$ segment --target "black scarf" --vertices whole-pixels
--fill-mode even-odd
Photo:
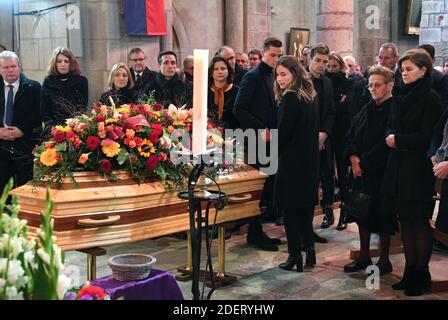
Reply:
[[[160,87],[164,89],[167,88],[174,86],[179,80],[178,74],[176,73],[173,77],[168,80],[163,76],[161,72],[159,72],[156,77],[156,80]]]
[[[399,109],[402,113],[406,113],[410,106],[414,104],[417,100],[426,94],[431,88],[432,80],[430,75],[426,75],[426,76],[410,84],[404,85],[399,88],[399,92],[396,98],[396,102]]]

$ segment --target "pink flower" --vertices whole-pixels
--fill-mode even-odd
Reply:
[[[147,167],[151,170],[154,170],[156,168],[159,161],[158,157],[152,155],[147,159],[146,163]]]

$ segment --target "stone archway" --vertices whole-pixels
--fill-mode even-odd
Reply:
[[[173,50],[178,56],[178,65],[187,55],[191,54],[191,50],[186,28],[182,20],[182,16],[178,12],[176,8],[175,2],[173,2],[172,14],[173,16],[173,22],[172,26],[173,30]]]

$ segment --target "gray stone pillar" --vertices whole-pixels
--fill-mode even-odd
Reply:
[[[242,51],[244,47],[244,36],[245,32],[244,23],[244,1],[240,0],[225,0],[225,45],[231,46],[237,52]]]
[[[448,1],[433,1],[423,0],[422,5],[422,18],[420,28],[420,44],[428,43],[434,45],[436,49],[436,56],[437,58],[436,65],[441,67],[443,60],[448,59]]]
[[[344,54],[352,54],[353,50],[353,35],[354,13],[354,4],[353,0],[318,0],[317,17],[317,41],[320,42],[325,43],[329,46],[331,51],[338,51]]]
[[[12,0],[6,0],[4,1],[0,1],[0,43],[1,44],[7,47],[8,50],[12,50]]]
[[[368,67],[375,63],[375,58],[381,45],[391,41],[391,0],[357,0],[355,3],[355,31],[354,56],[359,64],[364,67]]]
[[[272,35],[272,29],[271,4],[271,0],[245,0],[245,10],[246,14],[245,31],[246,36],[244,50],[247,51],[251,49],[256,47],[261,48],[265,39]]]

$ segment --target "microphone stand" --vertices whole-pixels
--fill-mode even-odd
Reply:
[[[201,155],[193,156],[194,167],[190,174],[188,182],[188,191],[180,192],[178,197],[189,202],[190,237],[192,252],[192,288],[193,300],[201,300],[201,293],[199,289],[199,284],[201,256],[202,232],[205,231],[205,235],[207,256],[207,261],[205,271],[205,278],[207,275],[207,270],[210,270],[211,289],[207,296],[209,301],[216,288],[216,284],[211,255],[211,241],[213,236],[209,231],[209,212],[212,204],[215,204],[216,213],[224,208],[226,195],[220,191],[195,191],[198,181],[202,175],[206,166],[213,166],[213,162],[205,163]],[[205,215],[202,214],[202,202],[207,202]],[[204,296],[204,289],[203,287],[202,300]],[[211,150],[208,154],[213,154]]]

